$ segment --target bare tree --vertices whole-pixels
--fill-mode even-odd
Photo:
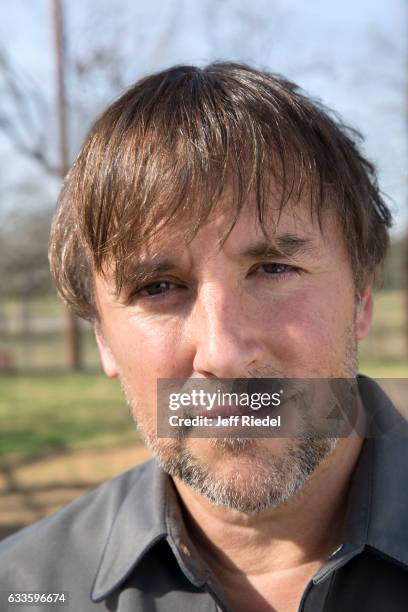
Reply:
[[[0,285],[0,296],[25,296],[42,295],[49,292],[52,288],[47,256],[47,248],[52,212],[52,206],[29,210],[10,213],[4,218],[0,231],[0,277],[2,281]],[[32,186],[33,192],[36,186]],[[15,248],[17,243],[19,248]]]
[[[64,23],[62,11],[61,0],[52,0],[53,18],[53,26],[55,42],[56,76],[57,107],[59,151],[59,173],[62,180],[69,170],[69,149],[67,115],[65,73]],[[69,362],[72,369],[81,369],[82,363],[81,339],[80,335],[79,320],[72,311],[66,308],[67,341],[68,343]]]
[[[0,129],[9,139],[20,154],[34,161],[47,173],[54,176],[58,176],[59,170],[52,153],[52,149],[49,145],[49,131],[44,129],[44,118],[52,116],[51,110],[47,101],[31,78],[23,71],[15,68],[6,50],[0,47],[0,89],[2,96],[2,105],[0,109]]]
[[[108,15],[102,4],[93,16],[92,42],[88,42],[75,48],[67,46],[62,0],[51,0],[56,68],[56,104],[52,102],[53,96],[42,88],[27,72],[18,67],[6,49],[0,47],[0,91],[2,101],[0,109],[0,130],[9,140],[19,154],[35,163],[47,180],[61,179],[66,173],[86,129],[100,109],[124,88],[129,79],[129,58],[120,42],[122,25],[110,9]],[[150,71],[162,58],[176,28],[179,4],[174,3],[161,28],[147,46],[145,40],[145,54],[134,54],[135,73],[141,69],[141,57],[149,58],[144,63]],[[82,363],[79,322],[74,315],[67,311],[67,343],[70,367],[80,369]],[[27,265],[27,271],[32,270],[25,252],[19,244],[14,246],[19,265]],[[22,276],[17,273],[17,266],[13,264],[17,284]],[[46,242],[42,241],[41,247],[46,254]],[[50,129],[50,121],[54,122],[56,129]]]
[[[50,293],[52,287],[48,264],[47,247],[52,211],[52,207],[24,211],[23,213],[14,212],[3,216],[2,223],[0,227],[0,298],[13,297],[18,297],[20,314],[18,318],[25,350],[25,357],[28,363],[31,344],[32,328],[31,304],[33,297]],[[1,327],[4,333],[7,327],[7,317],[4,310],[1,317]],[[0,351],[0,370],[8,360],[5,351]],[[31,186],[27,185],[27,189]],[[35,186],[31,187],[35,190]]]
[[[403,260],[404,273],[405,313],[405,334],[406,356],[408,356],[408,228],[405,234],[405,238],[402,239],[401,250],[403,254],[402,260]],[[405,86],[405,116],[406,138],[408,141],[408,47],[406,43],[405,70],[404,80]],[[408,9],[406,9],[405,17],[406,25],[405,30],[406,36],[406,40],[408,40]],[[408,209],[408,200],[406,203]]]
[[[50,137],[55,131],[49,129],[49,118],[54,115],[47,98],[29,77],[14,68],[9,57],[3,48],[0,52],[0,72],[2,79],[2,88],[6,95],[0,114],[0,129],[7,135],[17,151],[25,157],[37,163],[45,175],[62,178],[68,169],[69,161],[66,134],[66,125],[65,116],[61,116],[61,106],[65,104],[61,96],[61,67],[59,66],[58,75],[60,143],[61,156],[59,162],[55,144]],[[23,298],[25,329],[29,327],[29,299],[33,291],[43,286],[44,266],[47,256],[48,235],[39,237],[33,231],[27,232],[27,228],[32,230],[46,227],[49,234],[50,218],[50,210],[42,210],[36,219],[26,210],[26,223],[13,228],[16,236],[24,235],[24,240],[13,245],[9,250],[16,256],[3,259],[3,274],[8,276],[10,289],[18,293]],[[80,333],[78,322],[72,313],[67,312],[67,336],[69,351],[69,363],[71,368],[78,370],[81,366]],[[54,18],[56,37],[61,36],[61,32],[56,30],[60,25]],[[61,58],[55,53],[60,62]],[[57,52],[59,40],[56,44]]]

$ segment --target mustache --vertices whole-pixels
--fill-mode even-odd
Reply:
[[[247,375],[240,378],[283,378],[287,377],[287,371],[285,376],[284,370],[278,369],[274,365],[270,364],[265,364],[255,368],[248,369]]]

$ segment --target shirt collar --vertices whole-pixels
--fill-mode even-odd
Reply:
[[[367,442],[367,452],[371,452],[372,464],[372,481],[370,493],[370,519],[367,531],[367,545],[397,562],[408,565],[408,488],[405,483],[407,474],[408,462],[408,423],[395,408],[389,398],[375,382],[366,378],[362,382],[362,396],[365,403],[370,402],[376,409],[373,419],[372,436]]]
[[[149,550],[162,540],[167,540],[183,573],[197,587],[201,587],[209,578],[209,569],[201,559],[186,530],[178,495],[171,479],[159,466],[154,459],[141,467],[141,472],[138,479],[130,489],[118,511],[108,538],[94,582],[91,593],[92,600],[98,602],[105,598],[123,583]]]
[[[106,545],[95,578],[91,593],[92,600],[98,602],[105,598],[123,582],[146,553],[158,542],[167,536],[167,531],[165,517],[165,481],[167,477],[154,460],[144,465],[141,469],[138,480],[132,486],[120,506],[108,537]]]
[[[344,544],[332,556],[314,577],[314,582],[318,582],[366,548],[372,549],[393,561],[408,566],[408,488],[403,485],[408,464],[408,423],[396,409],[389,398],[375,381],[365,376],[358,376],[359,391],[368,417],[368,433],[363,445],[351,482],[345,522],[345,531]]]
[[[316,583],[368,546],[397,562],[408,565],[408,487],[402,486],[405,480],[408,463],[408,423],[400,416],[387,396],[373,380],[360,376],[358,380],[361,397],[371,416],[371,438],[365,439],[351,483],[346,521],[345,544],[329,560],[313,578]],[[118,511],[107,541],[95,579],[91,595],[93,601],[100,601],[121,585],[147,552],[159,541],[166,539],[171,547],[183,572],[195,586],[201,586],[208,575],[206,567],[201,563],[193,545],[186,532],[176,492],[169,478],[153,460],[141,468],[138,479],[125,497]],[[184,545],[188,554],[181,554]]]

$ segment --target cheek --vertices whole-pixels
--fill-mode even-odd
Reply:
[[[172,323],[160,324],[135,318],[124,321],[116,321],[115,326],[110,327],[110,347],[115,357],[128,399],[132,400],[132,414],[148,438],[154,438],[156,429],[157,383],[158,378],[182,378],[186,376],[180,369],[180,360],[176,355],[180,335],[177,324]]]
[[[353,321],[353,309],[346,304],[338,295],[336,299],[328,300],[326,294],[325,301],[319,300],[316,293],[304,293],[295,297],[291,296],[273,304],[268,315],[265,311],[262,316],[262,326],[267,331],[265,336],[268,340],[269,352],[280,365],[292,373],[294,368],[299,371],[309,371],[318,366],[321,372],[325,364],[331,368],[332,364],[343,359],[345,347],[345,340]]]
[[[128,381],[138,388],[156,388],[156,378],[166,378],[181,377],[179,360],[174,358],[180,342],[180,325],[175,321],[156,321],[152,319],[146,320],[133,317],[118,325],[111,333],[111,347],[122,373]]]

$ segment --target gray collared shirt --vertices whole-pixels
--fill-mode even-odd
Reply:
[[[153,460],[108,482],[51,516],[9,537],[0,544],[0,611],[15,609],[6,603],[9,592],[35,591],[45,593],[68,592],[68,605],[60,608],[57,604],[36,606],[20,605],[18,610],[71,610],[77,612],[90,612],[98,609],[122,612],[149,611],[168,612],[229,610],[216,578],[201,559],[187,533],[177,495],[171,480]],[[304,591],[299,610],[305,612],[351,612],[365,610],[372,612],[400,612],[408,610],[408,424],[398,414],[387,397],[372,380],[359,378],[360,391],[364,403],[375,417],[373,426],[384,432],[397,428],[399,435],[376,435],[365,440],[351,483],[343,544],[317,572]]]

